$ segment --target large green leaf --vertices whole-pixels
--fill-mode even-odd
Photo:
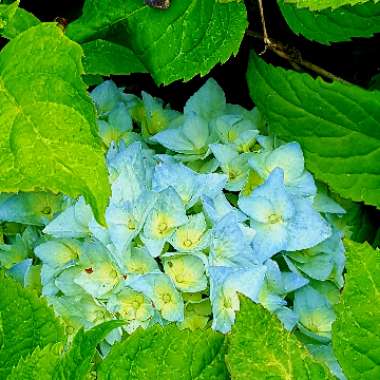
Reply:
[[[94,356],[97,345],[115,328],[121,326],[125,322],[114,320],[106,322],[94,327],[86,332],[82,329],[79,330],[75,337],[71,347],[59,361],[55,369],[53,380],[85,380],[92,366],[92,360]]]
[[[322,10],[328,8],[333,8],[333,9],[348,5],[363,4],[361,3],[372,2],[376,3],[380,0],[284,0],[288,3],[292,3],[297,4],[298,7],[307,7],[313,10]]]
[[[83,44],[82,46],[84,53],[84,58],[83,63],[85,72],[89,74],[97,74],[107,76],[112,74],[117,75],[126,75],[132,73],[143,73],[147,71],[143,64],[136,56],[132,50],[124,46],[104,40],[99,39]]]
[[[40,21],[32,14],[21,8],[18,8],[19,3],[20,2],[16,1],[12,4],[8,5],[4,4],[0,4],[0,35],[10,39],[15,37],[19,34],[31,27],[37,25]]]
[[[4,379],[11,370],[18,362],[20,358],[24,358],[33,351],[36,347],[42,348],[51,343],[52,344],[63,341],[63,328],[54,316],[53,310],[48,307],[45,300],[38,298],[35,293],[27,289],[22,288],[16,281],[5,277],[0,272],[0,304],[1,328],[3,336],[3,340],[0,352],[0,379]]]
[[[150,380],[154,379],[177,380],[228,380],[227,370],[224,363],[225,345],[225,337],[211,330],[199,330],[192,332],[188,330],[179,330],[176,326],[170,325],[164,328],[156,326],[146,330],[139,330],[123,341],[115,345],[109,354],[99,366],[98,375],[99,380],[111,380],[115,379],[134,380]]]
[[[112,27],[124,21],[123,28],[117,29],[124,34],[118,37],[118,41],[132,49],[158,83],[168,83],[180,79],[188,80],[198,74],[205,75],[217,64],[225,62],[230,56],[237,53],[247,25],[245,4],[233,2],[226,4],[219,3],[215,0],[189,0],[173,1],[171,7],[164,11],[150,8],[144,5],[142,0],[86,0],[82,17],[68,26],[67,33],[74,40],[83,42],[106,36]]]
[[[110,191],[105,161],[97,133],[94,106],[86,91],[86,87],[80,76],[83,71],[81,60],[83,52],[79,45],[69,40],[55,24],[41,24],[27,30],[8,43],[0,54],[0,191],[5,192],[31,191],[37,189],[45,189],[54,192],[62,192],[74,197],[82,194],[93,209],[98,220],[102,222]]]
[[[43,380],[52,380],[55,371],[55,367],[60,357],[62,350],[62,344],[58,343],[54,345],[48,345],[41,349],[38,346],[30,355],[25,358],[20,360],[17,366],[15,367],[7,378],[7,380],[32,380],[36,379]]]
[[[278,380],[301,379],[317,380],[334,379],[327,368],[322,364],[314,359],[306,348],[297,339],[295,335],[285,330],[283,326],[276,316],[265,309],[260,305],[256,304],[245,298],[241,298],[241,307],[229,338],[228,352],[225,358],[233,380],[257,380],[274,379]]]
[[[335,10],[327,9],[319,12],[299,8],[295,5],[286,3],[285,0],[277,0],[282,13],[285,18],[288,25],[296,34],[300,34],[307,38],[324,44],[328,44],[332,42],[347,41],[354,37],[370,37],[375,33],[380,32],[380,4],[371,2],[354,6],[345,6]]]
[[[365,90],[355,86],[338,82],[328,83],[319,78],[315,79],[308,75],[290,71],[267,64],[256,55],[252,55],[248,70],[248,81],[251,95],[254,101],[267,120],[271,131],[284,140],[296,140],[302,145],[308,169],[319,179],[325,182],[335,191],[344,197],[380,207],[380,136],[380,92]]]
[[[337,319],[333,326],[333,347],[336,355],[345,373],[350,380],[371,380],[380,378],[380,302],[380,251],[374,249],[367,243],[362,244],[346,241],[347,255],[347,265],[346,284],[342,294],[341,301],[336,307]]]

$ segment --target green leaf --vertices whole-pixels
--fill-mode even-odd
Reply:
[[[69,37],[77,41],[87,41],[106,36],[111,27],[119,26],[118,32],[123,33],[116,42],[121,43],[132,49],[144,65],[152,74],[156,82],[166,84],[179,79],[189,80],[198,74],[205,75],[218,63],[223,63],[232,55],[237,53],[247,26],[246,10],[243,3],[231,2],[223,5],[215,0],[189,0],[173,1],[169,9],[162,11],[145,6],[141,0],[86,0],[82,16],[68,26],[67,33]],[[120,26],[120,22],[126,22]]]
[[[367,243],[362,244],[346,241],[347,257],[347,266],[346,283],[341,298],[341,302],[336,306],[337,318],[333,326],[333,347],[338,360],[348,378],[352,380],[371,380],[380,378],[380,307],[380,251],[374,249]]]
[[[116,320],[112,321],[108,321],[96,326],[88,331],[84,332],[83,328],[79,330],[75,337],[70,349],[58,363],[52,380],[85,380],[92,366],[92,361],[95,353],[96,347],[112,330],[124,324],[124,322]]]
[[[43,348],[47,345],[63,341],[64,336],[62,327],[55,317],[52,309],[48,307],[45,300],[39,297],[33,292],[27,289],[22,288],[17,282],[0,274],[0,310],[3,339],[3,343],[0,350],[0,379],[4,379],[11,370],[18,362],[20,358],[24,358],[29,354],[37,347]]]
[[[321,380],[334,378],[323,364],[315,360],[295,335],[286,331],[276,316],[265,309],[260,305],[256,304],[245,298],[241,298],[241,307],[229,338],[228,352],[226,358],[227,367],[229,368],[231,376],[234,380],[256,380],[274,379],[279,380],[298,379]]]
[[[319,78],[314,79],[308,75],[290,71],[267,64],[255,55],[251,55],[247,76],[251,96],[269,124],[270,130],[284,140],[297,141],[301,144],[305,155],[307,169],[314,173],[315,177],[326,183],[341,196],[380,207],[380,140],[380,92],[364,90],[356,86],[338,82],[328,83]]]
[[[79,45],[69,40],[55,24],[41,24],[29,29],[8,43],[0,54],[0,151],[0,192],[32,191],[36,189],[50,190],[55,193],[60,192],[76,197],[81,194],[92,207],[96,217],[100,222],[104,222],[104,214],[110,192],[104,156],[97,133],[94,106],[86,91],[86,87],[80,76],[83,71],[81,62],[82,50]]]
[[[16,1],[10,5],[0,4],[0,35],[6,38],[11,39],[33,26],[39,24],[40,22],[34,15],[21,8],[18,8],[19,1]]]
[[[42,380],[51,380],[53,377],[56,365],[59,359],[62,349],[62,344],[58,343],[52,346],[48,345],[41,349],[38,346],[30,355],[25,358],[20,360],[16,368],[15,367],[7,378],[7,380],[37,379]]]
[[[224,356],[226,348],[224,336],[211,330],[199,330],[192,332],[188,330],[179,330],[174,324],[163,327],[155,326],[146,330],[138,330],[126,339],[114,346],[109,354],[99,366],[98,375],[99,380],[108,379],[106,380],[121,379],[130,380],[134,379],[145,380],[157,379],[174,380],[218,380],[229,379],[224,362]]]
[[[109,41],[99,39],[94,41],[89,42],[82,45],[84,52],[84,58],[83,63],[85,72],[88,74],[98,74],[108,76],[112,74],[117,75],[127,75],[133,73],[142,73],[147,72],[147,70],[131,49]]]
[[[285,2],[297,4],[297,7],[306,7],[312,10],[322,10],[328,8],[336,9],[337,8],[348,5],[353,5],[360,4],[368,2],[372,2],[376,3],[380,0],[285,0]]]
[[[371,2],[354,6],[345,6],[335,10],[327,9],[317,12],[299,8],[295,5],[286,3],[285,0],[277,0],[282,13],[285,18],[288,25],[296,34],[300,34],[309,39],[315,41],[325,44],[329,44],[332,42],[347,41],[354,37],[371,37],[375,33],[380,32],[380,3],[376,4]]]

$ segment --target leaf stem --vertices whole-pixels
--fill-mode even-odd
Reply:
[[[263,19],[262,18],[263,26],[263,35],[254,31],[248,30],[247,35],[263,41],[265,45],[264,51],[260,53],[260,55],[264,54],[268,49],[273,52],[280,57],[287,60],[294,66],[301,66],[323,77],[327,78],[331,80],[346,83],[350,83],[345,80],[337,76],[317,65],[307,60],[303,59],[302,54],[296,48],[287,46],[280,42],[268,37]],[[261,0],[259,0],[260,7],[262,7]]]

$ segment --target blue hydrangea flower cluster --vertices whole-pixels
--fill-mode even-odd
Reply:
[[[301,333],[318,342],[328,343],[331,337],[331,326],[335,318],[333,307],[343,283],[342,274],[345,262],[342,234],[333,223],[334,218],[345,211],[318,185],[305,167],[301,147],[297,142],[284,143],[264,134],[266,127],[257,109],[249,111],[239,106],[226,103],[224,91],[211,79],[186,102],[183,113],[172,110],[150,94],[142,93],[142,98],[125,93],[109,80],[95,88],[91,94],[98,112],[99,133],[108,149],[107,158],[112,194],[105,216],[106,227],[97,223],[90,208],[81,197],[78,201],[66,200],[57,216],[48,222],[43,231],[43,236],[33,248],[41,263],[40,270],[42,293],[68,325],[75,329],[81,326],[89,327],[108,319],[120,318],[126,321],[125,330],[129,333],[140,327],[145,328],[154,324],[176,323],[182,328],[203,328],[209,325],[223,333],[230,331],[239,307],[239,293],[262,305],[278,316],[288,330],[298,328]],[[107,338],[110,343],[119,337],[119,332]]]

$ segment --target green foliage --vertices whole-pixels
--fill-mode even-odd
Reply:
[[[164,328],[155,326],[147,330],[138,330],[123,341],[115,345],[109,354],[99,366],[98,379],[103,380],[121,379],[130,380],[134,379],[145,380],[157,379],[176,380],[219,380],[228,379],[227,370],[224,363],[224,356],[226,348],[224,336],[209,329],[192,332],[188,330],[180,330],[172,325]]]
[[[347,267],[346,284],[340,302],[336,307],[337,319],[333,326],[333,347],[336,355],[345,373],[350,380],[370,380],[380,378],[380,310],[378,306],[380,301],[380,252],[371,248],[368,243],[360,244],[347,241]]]
[[[244,298],[241,301],[241,309],[231,333],[226,360],[229,369],[234,380],[295,379],[308,379],[313,380],[334,379],[326,367],[314,359],[304,346],[297,339],[294,335],[285,330],[283,326],[276,316],[263,308]]]
[[[372,1],[372,0],[286,0],[287,3],[293,3],[297,5],[297,7],[306,7],[316,11],[321,10],[325,10],[323,9],[330,8],[335,9],[344,6],[349,5],[351,6],[356,4],[360,4]],[[378,0],[373,0],[377,4]]]
[[[73,197],[83,194],[88,202],[92,205],[95,216],[101,222],[110,192],[103,153],[96,133],[95,111],[80,75],[83,71],[81,62],[82,50],[78,45],[65,37],[60,29],[53,24],[41,24],[26,31],[7,44],[0,54],[0,107],[2,111],[0,118],[1,155],[0,160],[0,191],[7,192],[31,191],[39,188],[68,194]]]
[[[112,27],[118,26],[116,35],[108,32],[108,38],[131,48],[153,76],[157,83],[167,84],[179,79],[188,80],[198,74],[205,75],[218,63],[223,63],[232,55],[237,53],[247,25],[246,12],[243,4],[234,2],[222,4],[213,0],[187,0],[175,1],[168,10],[162,11],[144,6],[141,0],[130,0],[126,2],[122,0],[86,0],[82,16],[68,27],[67,35],[77,41],[83,42],[99,38],[107,38],[107,31]],[[128,67],[123,70],[128,71]]]
[[[294,4],[289,4],[284,0],[277,0],[282,13],[285,18],[288,25],[296,34],[300,34],[309,39],[325,44],[329,44],[332,42],[347,41],[354,37],[371,37],[375,33],[380,32],[380,3],[367,2],[353,6],[348,5],[335,10],[327,9],[320,11],[310,11],[309,9],[299,8]]]
[[[82,328],[78,332],[75,337],[71,347],[58,362],[53,375],[52,379],[57,380],[85,380],[87,377],[92,366],[92,360],[95,354],[96,346],[113,330],[117,327],[121,326],[124,322],[115,320],[111,321],[105,322],[85,332]]]
[[[105,76],[112,74],[117,75],[125,75],[133,73],[143,73],[147,71],[144,66],[131,49],[118,44],[113,43],[109,41],[99,39],[83,44],[82,46],[84,53],[84,57],[83,61],[84,69],[87,74],[99,74]]]
[[[54,345],[48,345],[41,349],[38,347],[29,355],[25,358],[20,360],[16,368],[15,366],[6,380],[18,380],[22,379],[24,380],[28,379],[33,380],[33,379],[48,380],[52,379],[55,371],[55,367],[59,360],[60,355],[62,351],[62,344],[58,343]]]
[[[32,14],[28,12],[21,8],[18,8],[19,2],[20,1],[16,1],[10,5],[0,4],[0,35],[6,38],[11,39],[15,37],[19,34],[31,27],[39,24],[39,20]]]
[[[338,82],[328,83],[320,79],[313,79],[308,75],[286,70],[267,64],[257,56],[252,54],[247,76],[252,98],[269,123],[269,128],[283,140],[296,140],[301,144],[305,154],[306,166],[319,179],[325,182],[335,191],[344,197],[380,207],[380,168],[378,164],[380,157],[380,130],[378,122],[380,118],[380,93],[373,91],[367,91],[353,85]]]
[[[64,337],[63,333],[63,329],[59,322],[54,317],[53,310],[48,307],[45,300],[40,298],[30,290],[24,289],[15,281],[0,274],[0,309],[2,337],[2,345],[0,351],[0,379],[6,378],[13,366],[17,365],[20,358],[24,358],[33,351],[36,347],[42,348],[49,344],[53,344],[62,341]],[[35,361],[40,354],[37,353],[27,360]],[[24,363],[19,371],[26,370]]]

